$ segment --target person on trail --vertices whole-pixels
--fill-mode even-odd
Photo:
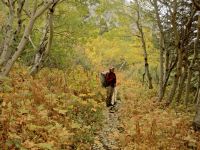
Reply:
[[[114,70],[115,72],[114,67],[110,67],[109,70],[109,71],[106,75],[106,82],[107,88],[106,86],[107,92],[106,105],[107,107],[115,105],[113,104],[112,103],[112,98],[115,90],[116,84],[116,76],[114,72]]]

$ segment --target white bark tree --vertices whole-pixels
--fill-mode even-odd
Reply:
[[[163,98],[164,94],[164,65],[163,67],[164,61],[164,52],[165,48],[164,35],[163,26],[161,22],[161,17],[160,19],[158,4],[157,0],[153,0],[153,3],[152,3],[154,7],[155,11],[157,24],[159,28],[160,36],[160,70],[159,85],[159,100],[160,102]],[[166,68],[168,68],[167,66]]]
[[[140,33],[140,37],[142,44],[143,51],[144,55],[145,71],[143,76],[147,75],[145,76],[147,76],[149,89],[153,89],[152,78],[149,70],[148,57],[146,45],[144,34],[143,29],[141,22],[140,10],[140,6],[138,0],[134,1],[136,2],[136,6],[137,6],[136,10],[137,16],[136,24],[139,32]]]
[[[12,25],[14,13],[14,9],[15,1],[13,0],[5,1],[7,0],[2,0],[3,3],[9,8],[10,12],[8,22],[8,26],[10,27],[8,37],[6,37],[3,43],[4,47],[0,58],[1,69],[0,74],[2,76],[7,76],[10,71],[12,67],[15,62],[20,56],[21,54],[24,50],[26,45],[27,45],[29,37],[30,36],[35,23],[38,18],[47,10],[54,4],[59,2],[59,0],[54,0],[42,1],[42,3],[38,4],[38,0],[33,1],[34,5],[32,10],[30,14],[29,11],[25,10],[26,14],[30,16],[28,23],[25,28],[23,32],[23,35],[19,41],[19,42],[16,47],[14,47],[14,51],[7,59],[6,54],[8,54],[12,45],[13,47],[12,40],[13,38],[14,36],[13,30],[14,32]],[[18,24],[20,24],[20,25],[17,29],[18,32],[21,28],[21,21],[19,21],[21,19],[18,19]],[[23,5],[22,4],[20,8],[19,6],[19,10],[21,10],[23,9]],[[16,16],[20,17],[22,11]],[[22,2],[24,1],[20,1],[18,2]],[[11,40],[7,40],[10,39],[11,39]]]
[[[30,73],[31,75],[35,75],[40,69],[42,67],[43,63],[48,55],[51,48],[53,37],[53,17],[54,9],[56,5],[56,3],[50,8],[49,9],[47,17],[46,25],[44,29],[43,37],[42,38],[39,46],[37,50],[37,54],[36,52],[34,63],[31,69]],[[48,33],[49,31],[49,35]]]

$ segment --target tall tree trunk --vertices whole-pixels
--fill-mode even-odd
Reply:
[[[168,49],[165,49],[165,66],[164,77],[164,81],[167,81],[168,83],[168,79],[170,75],[172,70],[170,72],[170,54]],[[163,94],[164,92],[165,94],[165,89],[164,88],[167,88],[165,87],[164,86],[163,84]]]
[[[197,89],[194,100],[194,101],[192,102],[197,103],[198,98],[200,95],[199,96],[200,86],[200,71],[198,71],[198,85]]]
[[[48,35],[47,36],[48,32],[48,28],[49,30],[48,25],[49,27],[48,22],[45,27],[41,41],[39,47],[37,49],[37,53],[36,51],[34,63],[31,69],[30,74],[33,76],[38,72],[40,63],[42,60],[44,53],[44,52],[46,48]]]
[[[174,79],[172,88],[171,89],[170,94],[167,100],[167,105],[168,105],[172,102],[174,97],[176,93],[177,87],[177,85],[180,85],[178,90],[180,93],[178,93],[178,95],[177,99],[180,95],[183,87],[184,81],[186,78],[187,76],[189,79],[189,76],[185,74],[186,75],[182,75],[183,59],[184,54],[183,56],[184,50],[183,52],[184,46],[184,44],[185,46],[187,42],[188,44],[188,37],[191,33],[190,31],[192,24],[194,14],[195,16],[196,10],[195,8],[191,13],[187,23],[184,29],[183,35],[181,36],[182,40],[180,40],[180,36],[178,32],[176,17],[177,9],[177,0],[174,1],[174,2],[172,18],[172,23],[173,29],[175,36],[175,42],[178,59],[177,65],[176,72]]]
[[[177,58],[173,61],[172,59],[170,66],[169,64],[169,68],[165,74],[164,82],[163,89],[164,94],[165,93],[167,86],[170,75],[173,70],[177,64],[177,62],[178,58]]]
[[[163,61],[164,57],[164,52],[165,48],[164,35],[163,27],[161,23],[161,19],[160,19],[158,7],[157,0],[153,0],[153,5],[155,10],[157,22],[159,28],[160,34],[160,71],[159,86],[159,101],[163,101],[162,100],[164,96],[164,91],[163,89],[164,83],[163,79],[164,81],[164,65],[163,67],[164,59]]]
[[[177,94],[175,99],[177,103],[178,102],[179,103],[181,99],[182,95],[184,89],[185,81],[187,78],[188,65],[186,64],[184,68],[184,71],[179,80],[180,80],[179,83]]]
[[[6,37],[4,41],[4,46],[2,50],[2,52],[0,58],[0,65],[2,65],[6,62],[7,62],[10,57],[14,51],[13,47],[16,47],[13,45],[15,45],[20,33],[22,25],[22,19],[21,19],[23,7],[25,2],[25,0],[19,0],[18,3],[17,12],[16,17],[17,15],[17,26],[15,30],[13,24],[15,14],[14,7],[15,7],[14,4],[16,3],[11,3],[11,1],[9,5],[8,5],[10,12],[10,16],[8,22],[7,28],[10,28],[5,36]]]
[[[5,28],[6,32],[5,30],[6,34],[5,32],[5,38],[3,43],[2,52],[0,58],[0,66],[4,64],[3,63],[9,59],[9,53],[11,53],[10,50],[11,52],[10,48],[13,42],[14,38],[14,28],[13,30],[14,17],[15,13],[14,15],[14,5],[13,1],[9,1],[9,3],[7,3],[7,7],[9,8],[9,15],[6,27]]]
[[[167,105],[169,105],[173,100],[179,83],[179,79],[182,73],[182,68],[183,54],[183,50],[182,43],[180,43],[180,39],[178,31],[176,19],[177,13],[177,0],[174,0],[173,8],[172,21],[173,31],[175,35],[175,43],[177,55],[178,59],[176,71],[174,78],[173,84],[169,95],[167,99]]]
[[[193,56],[194,55],[191,63],[190,64],[188,72],[188,75],[186,87],[185,103],[186,107],[189,101],[189,97],[190,89],[192,74],[192,68],[194,65],[198,55],[198,49],[197,51],[199,42],[200,34],[200,15],[198,18],[197,32],[197,36],[194,42],[194,52]]]
[[[196,113],[194,117],[193,124],[195,130],[198,131],[196,130],[200,131],[200,90],[199,90],[197,102],[196,109]]]
[[[140,35],[142,43],[142,44],[144,55],[145,69],[145,73],[143,73],[147,76],[149,87],[149,89],[153,89],[152,78],[149,70],[148,57],[147,53],[146,44],[144,36],[143,28],[140,21],[140,7],[138,1],[139,0],[136,0],[137,10],[137,22],[136,20],[137,27],[139,31],[141,36]]]
[[[55,5],[53,5],[49,10],[49,14],[47,19],[47,23],[44,31],[43,37],[41,41],[40,45],[35,56],[35,60],[30,72],[30,74],[34,76],[40,69],[46,58],[49,53],[49,52],[51,48],[53,37],[53,17],[54,9]],[[47,34],[49,30],[49,37]]]
[[[23,51],[26,44],[29,36],[32,30],[35,20],[34,16],[30,21],[29,24],[25,30],[24,34],[18,46],[16,51],[12,57],[10,57],[12,58],[8,60],[5,66],[3,66],[1,70],[1,74],[0,75],[6,76],[10,71],[12,66],[13,66],[14,63],[20,55],[22,51]]]

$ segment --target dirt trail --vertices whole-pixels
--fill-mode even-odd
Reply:
[[[102,131],[99,132],[95,139],[95,142],[93,146],[92,150],[120,150],[120,143],[118,139],[119,137],[120,132],[124,131],[123,130],[123,129],[120,125],[119,110],[121,105],[121,101],[117,100],[117,103],[115,107],[113,112],[110,112],[108,108],[105,109],[104,112],[105,119],[103,129],[102,127]]]

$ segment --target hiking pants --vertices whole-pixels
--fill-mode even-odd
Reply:
[[[110,86],[108,86],[107,89],[107,93],[106,104],[107,106],[111,105],[112,98],[114,91],[114,87]]]

